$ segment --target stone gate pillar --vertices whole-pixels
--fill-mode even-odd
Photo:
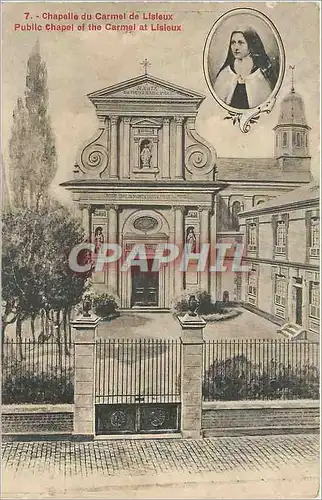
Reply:
[[[97,328],[100,318],[94,315],[88,314],[85,311],[82,316],[70,323],[75,332],[75,366],[74,389],[74,435],[90,436],[94,436],[95,432],[95,418],[94,414],[95,396],[95,361]]]
[[[202,372],[203,368],[203,331],[206,324],[205,320],[197,315],[195,316],[188,313],[183,318],[179,318],[182,330],[182,357],[181,380],[181,433],[184,438],[202,438],[202,380],[203,376]]]

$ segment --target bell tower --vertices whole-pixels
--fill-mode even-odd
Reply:
[[[304,103],[302,97],[295,92],[294,83],[294,66],[291,66],[292,74],[292,81],[291,90],[284,98],[281,104],[279,119],[278,124],[274,127],[275,137],[275,157],[278,159],[282,159],[287,157],[296,158],[309,158],[309,134],[310,128],[307,124]]]

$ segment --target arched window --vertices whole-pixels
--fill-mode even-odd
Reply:
[[[283,147],[286,147],[288,143],[287,136],[287,132],[283,132],[283,134],[282,138],[283,142],[281,143],[283,143]]]
[[[256,204],[259,205],[265,201],[266,200],[258,200]]]
[[[232,220],[233,228],[238,230],[239,228],[239,224],[238,215],[242,210],[243,212],[243,204],[238,201],[234,201],[232,205]]]
[[[292,145],[295,145],[296,143],[296,136],[295,132],[292,132]]]
[[[308,136],[309,135],[305,134],[305,144],[307,148],[308,146]]]
[[[278,147],[278,134],[276,134],[276,147]]]

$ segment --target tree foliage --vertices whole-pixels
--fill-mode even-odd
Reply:
[[[56,173],[57,166],[55,142],[48,113],[48,103],[47,72],[46,65],[41,59],[38,41],[30,55],[27,65],[25,100],[19,97],[13,113],[13,122],[11,139],[9,145],[10,167],[10,181],[13,193],[15,207],[28,207],[34,210],[48,205],[49,194],[48,189]]]
[[[60,312],[67,313],[69,309],[80,301],[87,286],[87,280],[90,273],[77,274],[69,268],[68,257],[71,250],[75,245],[83,241],[84,233],[79,221],[71,217],[68,211],[62,207],[58,207],[54,210],[45,208],[41,210],[22,209],[14,213],[5,214],[3,218],[3,233],[2,288],[3,308],[2,320],[3,324],[3,336],[5,327],[10,323],[17,321],[17,325],[29,317],[33,318],[43,311],[49,319],[51,311],[56,313],[56,322],[60,323]],[[18,327],[17,336],[21,335]]]

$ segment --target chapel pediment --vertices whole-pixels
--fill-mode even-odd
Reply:
[[[196,92],[176,85],[146,74],[140,76],[88,94],[89,98],[94,104],[103,100],[118,100],[122,99],[126,100],[139,99],[151,99],[176,101],[198,101],[199,103],[206,97]]]
[[[133,118],[131,124],[132,122],[132,126],[147,127],[160,127],[162,122],[160,120],[151,118]]]

